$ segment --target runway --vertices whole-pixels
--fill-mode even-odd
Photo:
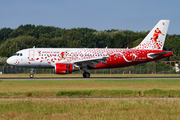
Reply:
[[[7,77],[5,78],[0,78],[0,80],[121,80],[128,79],[132,79],[137,80],[142,79],[146,80],[144,79],[180,79],[180,77],[93,77],[89,78],[77,77],[39,77],[35,78],[37,77],[31,78],[29,78],[25,77],[27,78],[22,78],[18,77],[18,78]]]

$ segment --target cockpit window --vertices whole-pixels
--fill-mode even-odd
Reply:
[[[21,53],[15,53],[14,56],[23,56],[23,54]]]

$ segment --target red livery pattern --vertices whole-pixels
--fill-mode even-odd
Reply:
[[[152,40],[150,41],[146,41],[148,42],[138,45],[140,46],[135,49],[145,49],[150,47],[154,49],[156,49],[160,47],[163,47],[163,40],[160,40],[156,41],[156,38],[153,42]],[[157,46],[157,44],[158,44],[158,45]]]
[[[9,58],[8,57],[7,63],[11,65],[18,66],[27,67],[31,67],[32,69],[30,76],[32,79],[33,75],[33,68],[37,67],[50,68],[54,68],[54,72],[57,74],[69,74],[73,72],[73,71],[84,70],[83,77],[88,78],[90,77],[90,74],[87,69],[113,68],[124,67],[128,66],[135,65],[160,59],[173,55],[172,51],[167,51],[163,50],[163,48],[169,24],[169,20],[162,20],[158,22],[158,23],[149,33],[142,41],[137,47],[129,49],[117,48],[31,48],[18,51],[15,55]]]
[[[128,66],[142,63],[156,60],[157,59],[160,57],[164,57],[168,54],[165,54],[154,59],[153,58],[148,56],[148,54],[153,54],[162,52],[166,52],[162,50],[149,50],[131,49],[92,49],[84,48],[86,49],[80,49],[68,50],[69,52],[66,52],[65,57],[64,54],[62,58],[61,54],[65,52],[61,52],[54,51],[51,53],[61,53],[59,54],[55,54],[55,56],[50,56],[48,53],[47,55],[51,58],[51,62],[50,60],[49,64],[55,63],[53,62],[58,63],[63,57],[67,64],[68,63],[73,63],[79,60],[83,60],[90,59],[98,57],[107,57],[106,60],[107,63],[99,63],[99,65],[95,64],[95,67],[92,67],[92,69],[95,68],[112,68]],[[172,52],[169,52],[168,55],[172,55]],[[47,51],[43,51],[44,53],[47,53]],[[48,59],[43,62],[48,61],[49,61],[49,59]],[[42,61],[40,58],[39,60],[42,62]],[[70,52],[72,51],[74,51],[75,52]]]

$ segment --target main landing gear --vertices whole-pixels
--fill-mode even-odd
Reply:
[[[83,76],[85,78],[90,78],[90,72],[89,74],[87,66],[83,66],[82,69],[84,71]]]
[[[83,75],[84,78],[90,78],[90,73],[88,72],[84,72]]]
[[[33,78],[34,77],[33,72],[34,74],[34,69],[32,68],[30,72],[30,78]]]

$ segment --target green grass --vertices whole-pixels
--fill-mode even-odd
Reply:
[[[4,92],[0,93],[0,98],[28,98],[26,97],[35,98],[55,98],[53,97],[58,98],[94,98],[116,98],[137,97],[150,97],[167,98],[172,97],[179,98],[180,96],[180,91],[178,90],[167,90],[153,89],[151,90],[144,90],[146,91],[138,90],[102,90],[94,90],[86,91],[88,90],[82,91],[66,91],[48,92],[35,91],[23,92]],[[138,94],[140,91],[140,95]]]
[[[128,97],[136,97],[138,96],[138,92],[140,92],[142,97],[180,97],[180,80],[178,79],[161,79],[139,80],[129,79],[124,80],[120,79],[122,80],[59,80],[34,80],[20,81],[2,80],[2,82],[0,82],[0,98],[16,98],[35,97],[42,98],[53,97],[51,98],[59,97],[63,98],[64,97],[86,97],[90,98],[95,97],[113,97],[117,98]]]
[[[11,101],[13,100],[6,101],[0,101],[0,119],[24,119],[29,120],[48,119],[59,119],[70,120],[74,119],[83,120],[97,120],[95,119],[102,120],[130,120],[140,120],[138,119],[145,120],[176,120],[180,119],[180,101],[179,99],[173,100],[159,100],[135,99],[131,99],[129,100],[22,100]]]
[[[96,91],[98,90],[88,91],[61,91],[56,94],[58,96],[65,97],[63,96],[74,97],[101,97],[99,98],[104,97],[114,98],[130,97],[138,97],[136,96],[145,97],[180,97],[180,91],[178,90],[163,90],[157,89],[154,89],[150,90],[140,91],[124,90],[102,90]],[[141,92],[140,93],[140,94],[137,93]]]
[[[126,120],[133,119],[152,120],[157,119],[172,120],[176,120],[180,119],[180,79],[152,79],[146,80],[142,79],[138,80],[130,79],[121,79],[119,80],[26,80],[22,81],[4,80],[0,81],[0,98],[27,98],[24,100],[0,100],[0,119],[4,120],[9,119],[24,119],[28,120],[37,119],[43,119],[47,120],[52,119],[62,119],[67,120],[71,119],[88,120],[107,120]],[[48,100],[50,99],[42,100],[34,100],[30,98],[61,98],[102,98],[122,98],[131,97],[138,98],[143,97],[166,98],[173,97],[178,98],[172,100],[164,99],[166,100],[144,99],[110,100]],[[139,91],[141,94],[137,95]]]

